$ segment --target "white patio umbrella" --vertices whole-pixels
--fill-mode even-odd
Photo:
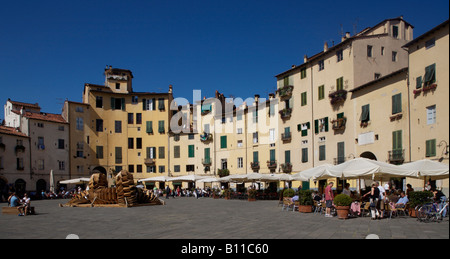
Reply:
[[[356,159],[349,160],[341,164],[330,167],[325,170],[321,177],[330,178],[335,177],[351,179],[362,178],[375,180],[376,179],[391,177],[418,177],[417,173],[399,167],[395,165],[390,164],[379,161],[372,160],[364,158],[354,158]]]
[[[172,177],[168,178],[168,181],[179,181],[194,182],[198,180],[204,179],[208,177],[208,176],[190,175],[183,175],[185,176]]]
[[[201,179],[196,182],[203,183],[207,183],[218,182],[220,181],[219,178],[213,177],[209,177],[207,178]]]
[[[326,170],[327,169],[333,166],[334,165],[328,164],[323,164],[318,166],[302,171],[291,176],[293,180],[305,181],[314,180],[321,177],[325,174]]]
[[[222,182],[243,182],[247,181],[247,174],[233,174],[225,177],[219,178],[219,181]]]
[[[61,181],[60,180],[60,184],[80,184],[85,183],[90,181],[90,178],[74,178],[76,179],[72,179]]]
[[[429,177],[435,180],[449,178],[449,165],[427,159],[422,159],[424,160],[420,160],[408,163],[403,164],[399,166],[401,168],[412,172],[418,174],[418,177]]]
[[[169,177],[163,176],[158,176],[156,177],[146,178],[142,179],[138,179],[138,182],[164,182],[168,181]]]

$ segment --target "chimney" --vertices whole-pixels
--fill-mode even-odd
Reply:
[[[169,85],[169,94],[172,94],[173,92],[173,86],[171,85]]]
[[[306,55],[304,55],[304,63],[307,63],[308,61],[308,56]]]
[[[259,103],[259,99],[260,95],[256,94],[255,94],[254,98],[255,96],[255,103],[258,104]]]
[[[328,44],[326,41],[324,44],[324,52],[328,51]]]
[[[269,100],[273,100],[271,99],[275,98],[275,94],[273,93],[269,93]]]
[[[346,32],[346,37],[347,39],[351,37],[350,32]]]

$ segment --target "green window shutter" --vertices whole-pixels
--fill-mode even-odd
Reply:
[[[422,76],[420,76],[416,78],[416,89],[418,89],[422,87]]]
[[[284,84],[283,86],[288,86],[289,84],[289,77],[285,77],[283,80]]]
[[[398,130],[393,132],[393,145],[392,147],[393,151],[403,150],[402,149],[402,130]]]
[[[143,106],[142,110],[143,108],[143,111],[147,110],[147,106],[146,103],[147,105],[146,99],[142,99]]]
[[[301,106],[303,106],[307,105],[307,92],[303,92],[302,94],[301,92]]]
[[[164,159],[165,157],[165,147],[159,147],[159,157],[157,158]]]
[[[113,97],[111,97],[111,109],[114,110],[115,110],[115,98]]]
[[[115,163],[117,164],[121,164],[122,162],[122,147],[115,147]]]
[[[338,120],[340,118],[344,118],[344,112],[340,113],[338,113],[337,116]]]
[[[424,81],[425,85],[429,85],[435,82],[436,75],[435,74],[435,64],[433,64],[431,65],[426,67],[425,70],[425,76]]]
[[[164,99],[162,98],[160,99],[158,99],[158,109],[161,110],[165,110],[165,108]]]
[[[370,108],[369,104],[362,106],[362,110],[361,114],[360,121],[365,122],[370,120]]]
[[[318,100],[320,100],[324,99],[324,85],[322,85],[318,87]]]
[[[325,145],[321,145],[320,147],[319,145],[319,161],[322,161],[326,159],[326,156]]]
[[[259,156],[258,151],[254,151],[256,152],[253,152],[253,162],[255,163],[259,162]]]
[[[436,156],[436,139],[426,140],[426,157],[431,157]]]
[[[205,160],[210,159],[210,148],[205,148],[204,151],[204,156]]]
[[[221,136],[221,148],[223,149],[227,148],[227,136]]]
[[[401,93],[393,96],[392,97],[392,114],[400,113],[402,111],[401,102]]]
[[[297,130],[300,131],[301,131],[301,125],[303,124],[298,124],[297,126]]]
[[[125,111],[125,98],[121,98],[121,107],[122,111]]]
[[[291,161],[290,152],[291,151],[287,150],[285,152],[285,163],[290,163]]]
[[[146,124],[146,132],[150,134],[153,134],[153,130],[152,121],[147,121]]]
[[[159,125],[158,130],[159,133],[164,133],[165,131],[164,121],[159,121]]]
[[[345,162],[345,142],[338,142],[337,145],[337,152],[338,164]]]
[[[270,161],[275,161],[276,160],[275,157],[275,149],[271,149],[273,150],[270,150]]]
[[[314,122],[315,126],[315,129],[314,130],[317,135],[319,132],[319,122],[317,118]]]
[[[188,157],[191,158],[195,157],[195,146],[193,145],[189,145],[188,148]]]
[[[302,148],[302,163],[304,163],[308,162],[308,148]]]
[[[325,117],[324,119],[324,123],[325,127],[324,125],[325,129],[325,132],[328,132],[329,129],[328,120],[329,122],[328,117]]]
[[[341,78],[336,79],[336,83],[337,89],[335,90],[343,90],[343,77],[339,77]]]

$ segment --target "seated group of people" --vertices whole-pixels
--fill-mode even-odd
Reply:
[[[17,196],[15,192],[13,192],[9,197],[8,199],[9,207],[15,207],[17,208],[19,213],[18,216],[25,216],[29,210],[31,206],[31,200],[27,193],[25,193],[23,198],[21,199]]]

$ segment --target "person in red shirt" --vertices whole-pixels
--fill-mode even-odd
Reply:
[[[331,213],[331,209],[334,197],[333,191],[332,188],[334,184],[333,182],[330,182],[326,188],[325,189],[325,194],[326,208],[326,212],[325,217],[332,217]]]

